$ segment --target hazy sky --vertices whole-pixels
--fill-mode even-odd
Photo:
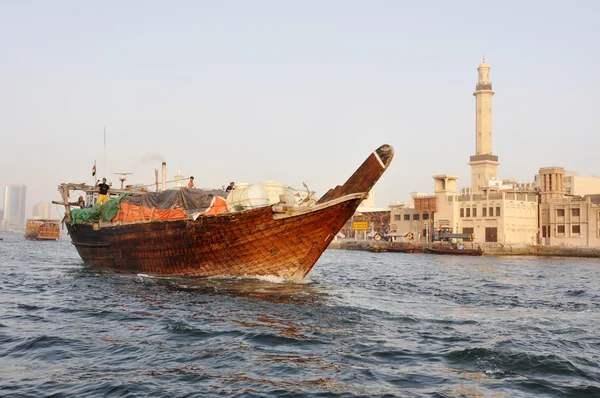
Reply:
[[[133,172],[129,182],[151,184],[162,160],[167,162],[169,180],[180,170],[184,176],[194,175],[199,187],[219,187],[232,180],[239,182],[278,180],[299,188],[305,182],[320,195],[329,188],[344,182],[372,150],[385,143],[395,146],[396,158],[375,189],[376,206],[386,206],[392,200],[406,201],[411,191],[433,192],[432,174],[458,174],[460,187],[470,186],[469,156],[475,154],[475,88],[478,66],[484,52],[496,94],[493,100],[493,153],[499,156],[499,177],[530,181],[541,166],[557,165],[584,175],[598,174],[600,65],[600,2],[596,1],[267,1],[54,1],[0,0],[0,186],[11,183],[27,184],[27,218],[36,202],[60,199],[55,187],[61,182],[92,182],[91,169],[96,159],[99,173],[118,185],[117,171]],[[107,131],[104,151],[103,128]]]

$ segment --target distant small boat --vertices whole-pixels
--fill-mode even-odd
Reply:
[[[60,220],[56,219],[28,219],[26,223],[25,238],[29,240],[60,240]]]
[[[482,256],[484,253],[480,246],[476,249],[462,249],[450,247],[446,247],[430,248],[424,248],[424,253],[434,254],[451,255],[475,256]]]
[[[388,253],[389,252],[410,253],[412,254],[417,253],[422,253],[423,249],[419,247],[413,246],[412,245],[396,246],[393,245],[387,248]]]
[[[424,249],[411,245],[375,244],[376,245],[371,245],[367,247],[368,251],[377,253],[380,252],[385,252],[408,253],[422,253]]]

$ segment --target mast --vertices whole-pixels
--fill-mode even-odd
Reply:
[[[107,171],[106,162],[106,127],[104,127],[104,132],[103,151],[103,168],[104,166],[103,174],[106,175],[106,169]]]
[[[59,190],[61,194],[62,199],[62,203],[53,201],[52,203],[59,204],[61,204],[65,206],[65,219],[68,224],[70,224],[72,220],[71,210],[70,205],[68,201],[69,197],[69,190],[68,185],[64,184],[59,185]]]

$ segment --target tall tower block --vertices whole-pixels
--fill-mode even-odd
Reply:
[[[478,68],[478,82],[476,86],[476,90],[473,94],[476,98],[476,154],[470,157],[469,165],[471,166],[472,178],[472,193],[481,193],[483,188],[490,179],[495,179],[497,167],[499,164],[498,157],[492,154],[492,96],[495,94],[492,90],[492,85],[489,79],[490,66],[486,63],[485,58]]]

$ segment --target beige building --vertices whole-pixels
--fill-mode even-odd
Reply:
[[[563,178],[564,190],[564,194],[567,195],[583,196],[587,195],[598,194],[600,193],[600,178],[596,177],[591,177],[581,176],[576,173],[572,172],[565,172]]]
[[[541,188],[541,199],[539,215],[539,221],[541,232],[541,243],[548,245],[595,246],[600,246],[600,187],[596,177],[583,177],[573,174],[566,176],[565,170],[561,167],[546,167],[540,169],[539,173]],[[569,194],[565,192],[579,192],[576,194]],[[569,177],[568,187],[566,182]]]
[[[476,99],[476,154],[470,157],[471,175],[471,187],[462,189],[458,195],[457,176],[446,174],[433,176],[434,182],[434,195],[428,196],[421,195],[414,198],[414,206],[391,206],[390,231],[400,233],[411,233],[422,241],[432,241],[441,229],[458,233],[474,234],[476,242],[494,242],[520,244],[531,244],[537,242],[538,224],[538,194],[533,190],[534,184],[530,183],[522,184],[512,181],[497,179],[498,157],[492,154],[492,98],[494,94],[489,77],[490,66],[484,61],[478,66],[478,81],[474,95]]]
[[[372,188],[368,196],[360,205],[354,214],[345,224],[341,229],[336,238],[347,239],[356,239],[354,240],[374,238],[378,234],[382,237],[389,231],[390,221],[390,208],[379,208],[375,207],[375,192]],[[356,223],[366,225],[366,229],[355,229]]]
[[[534,192],[521,192],[486,189],[481,194],[457,195],[457,177],[450,175],[438,175],[433,177],[435,182],[435,195],[417,198],[414,208],[398,207],[391,209],[391,232],[405,233],[409,232],[425,241],[432,241],[439,230],[443,228],[448,229],[456,233],[464,233],[475,234],[475,242],[496,242],[514,244],[531,244],[537,241],[538,194]]]

